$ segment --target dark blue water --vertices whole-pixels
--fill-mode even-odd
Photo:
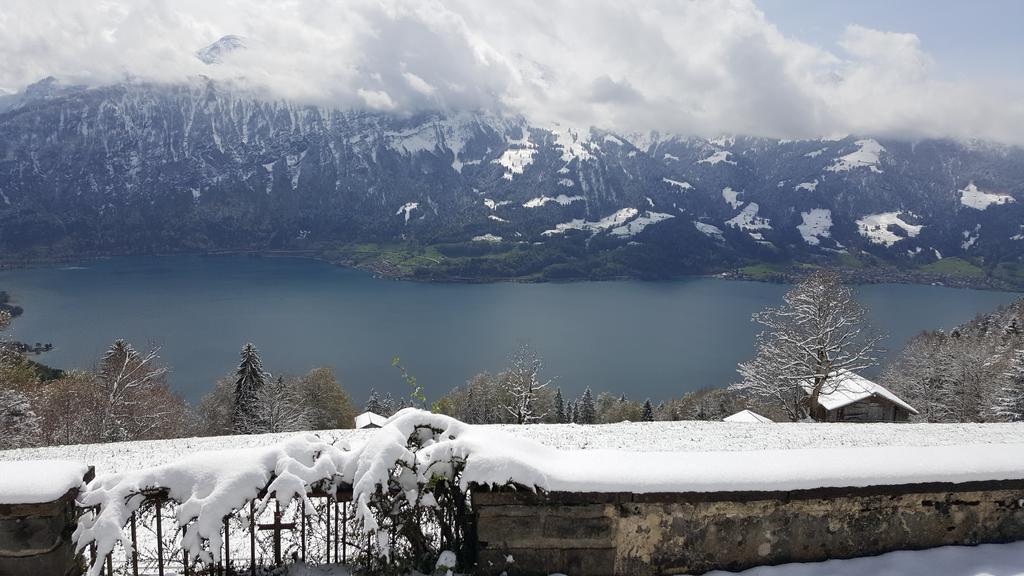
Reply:
[[[40,359],[59,368],[89,367],[115,338],[125,337],[141,348],[151,343],[162,347],[162,358],[172,367],[172,386],[194,401],[236,365],[239,348],[250,340],[261,350],[266,368],[276,374],[300,374],[322,364],[333,367],[347,390],[361,403],[371,387],[405,396],[408,391],[390,360],[397,354],[433,399],[481,370],[498,371],[519,342],[528,341],[544,356],[544,372],[569,394],[578,394],[587,386],[640,398],[665,398],[703,387],[727,385],[735,380],[735,364],[751,355],[757,327],[748,320],[753,311],[780,303],[784,285],[703,279],[650,283],[632,281],[552,284],[426,284],[375,279],[368,274],[311,260],[233,256],[187,256],[150,258],[121,258],[73,266],[0,271],[0,288],[8,291],[27,312],[12,325],[11,334],[19,340],[53,342],[55,349]],[[903,285],[871,285],[857,289],[879,327],[889,334],[888,346],[895,349],[921,329],[948,328],[1017,298],[1017,294]]]

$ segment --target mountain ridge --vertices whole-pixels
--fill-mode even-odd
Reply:
[[[1014,277],[1024,249],[1024,149],[981,142],[941,140],[903,141],[862,135],[812,140],[785,140],[740,136],[709,138],[657,134],[619,134],[597,128],[581,131],[560,125],[535,126],[522,117],[481,112],[393,114],[302,105],[268,98],[202,77],[185,84],[123,83],[99,87],[66,86],[50,78],[0,101],[0,246],[11,260],[97,254],[235,250],[301,250],[329,254],[352,244],[406,245],[414,251],[441,245],[449,263],[460,257],[460,270],[407,271],[427,278],[504,276],[473,271],[474,266],[524,252],[549,253],[551,261],[526,273],[511,266],[509,277],[537,277],[554,265],[553,277],[592,277],[588,266],[609,265],[607,276],[645,276],[663,266],[666,275],[719,271],[760,263],[810,262],[914,269],[957,257],[987,271],[1008,265]]]

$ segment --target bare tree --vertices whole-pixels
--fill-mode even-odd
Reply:
[[[308,415],[302,400],[302,396],[293,382],[287,381],[281,376],[277,379],[258,389],[256,393],[256,419],[260,427],[259,432],[270,433],[300,431],[308,428]]]
[[[836,274],[820,270],[799,281],[784,297],[784,305],[778,308],[770,308],[754,314],[752,319],[765,328],[757,337],[757,354],[753,360],[739,365],[738,370],[743,379],[735,389],[773,400],[795,421],[814,416],[818,412],[820,395],[834,392],[846,371],[855,372],[874,365],[882,336],[870,330],[866,317],[866,311],[856,300],[851,289],[841,284]]]
[[[176,414],[180,407],[168,400],[170,395],[164,378],[167,368],[158,365],[158,347],[141,354],[123,339],[118,339],[110,347],[101,361],[98,372],[98,382],[104,400],[99,428],[102,441],[116,441],[140,439],[153,436],[153,431],[164,425],[166,418]]]
[[[0,388],[0,450],[24,447],[35,445],[41,437],[40,422],[39,416],[34,412],[26,395],[18,390]]]
[[[995,414],[1009,421],[1016,422],[1024,421],[1024,349],[1015,351],[1009,368],[1003,375],[1002,384],[995,394],[993,410]]]
[[[510,368],[505,372],[504,382],[511,395],[511,400],[505,407],[515,423],[520,424],[534,423],[545,417],[546,413],[538,413],[538,397],[541,391],[549,385],[551,380],[541,383],[539,379],[539,374],[542,367],[542,359],[526,344],[522,344],[516,352],[512,355]]]

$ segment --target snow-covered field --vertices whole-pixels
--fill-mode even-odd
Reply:
[[[759,425],[719,422],[682,421],[678,422],[626,423],[603,425],[495,425],[482,428],[499,430],[554,448],[569,450],[602,449],[649,452],[741,451],[884,446],[948,446],[978,444],[1024,444],[1024,424],[801,424],[783,423]],[[232,436],[86,445],[59,446],[6,451],[0,451],[0,461],[17,460],[57,459],[76,460],[96,466],[97,473],[117,472],[164,464],[183,456],[203,451],[264,446],[278,443],[296,434],[285,433],[245,436]],[[314,432],[329,442],[340,440],[358,441],[368,439],[376,431],[343,429]]]

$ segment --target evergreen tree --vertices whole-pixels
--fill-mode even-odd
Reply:
[[[594,424],[596,421],[596,409],[593,395],[590,387],[587,387],[579,402],[577,409],[577,421],[581,424]]]
[[[258,406],[261,392],[266,385],[270,375],[264,371],[258,351],[252,343],[247,343],[242,349],[240,356],[240,363],[236,372],[236,377],[234,395],[234,404],[232,414],[232,428],[235,433],[247,434],[259,431],[263,428],[260,422],[260,411]]]
[[[995,394],[993,411],[999,416],[1013,422],[1024,421],[1024,349],[1015,352],[1008,371],[1004,375],[1003,384]]]
[[[578,423],[578,414],[577,410],[578,402],[574,400],[570,402],[567,415],[567,423]]]
[[[566,423],[568,422],[564,400],[560,388],[557,388],[555,394],[554,402],[555,416],[556,423]]]
[[[395,403],[392,394],[389,392],[387,392],[384,397],[380,404],[382,410],[379,414],[386,417],[389,417],[395,413]]]
[[[641,420],[645,422],[654,422],[654,412],[653,407],[649,398],[644,401],[642,411],[642,415]]]
[[[365,405],[364,410],[366,412],[371,412],[379,415],[383,415],[383,408],[381,402],[375,389],[371,389],[369,397]]]

